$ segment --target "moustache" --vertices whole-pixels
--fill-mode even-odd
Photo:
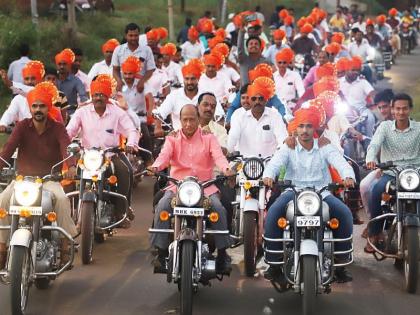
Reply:
[[[34,115],[45,115],[43,113],[38,111],[39,112],[35,112]]]

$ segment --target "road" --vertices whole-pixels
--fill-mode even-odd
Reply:
[[[148,315],[179,314],[179,295],[175,284],[168,284],[164,275],[153,275],[147,230],[152,219],[151,207],[152,197],[152,179],[146,178],[134,191],[134,206],[136,210],[136,220],[129,230],[118,230],[117,234],[95,248],[93,265],[83,266],[77,258],[74,268],[52,283],[49,289],[42,291],[31,288],[27,315]],[[403,275],[394,268],[392,261],[377,262],[373,257],[362,252],[365,241],[360,238],[362,227],[358,225],[355,229],[355,262],[350,268],[355,279],[350,283],[333,285],[332,294],[319,296],[317,314],[364,315],[375,314],[388,315],[398,314],[405,315],[418,314],[420,307],[420,292],[414,295],[406,294],[403,289]],[[262,276],[261,269],[253,279],[244,277],[240,255],[241,247],[231,253],[235,262],[232,275],[221,282],[213,279],[211,287],[201,287],[194,299],[194,314],[206,315],[225,314],[233,315],[256,314],[301,314],[301,302],[299,296],[290,292],[278,294]],[[388,84],[397,84],[398,89],[405,88],[418,77],[418,71],[408,71],[419,59],[419,53],[417,49],[412,56],[400,58],[398,67],[393,68]],[[9,296],[8,287],[0,285],[0,315],[9,315]],[[402,69],[406,69],[407,77]]]

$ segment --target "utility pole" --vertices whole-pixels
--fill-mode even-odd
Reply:
[[[31,0],[31,12],[32,22],[36,27],[38,24],[38,19],[37,4],[37,0]]]
[[[76,32],[77,28],[76,19],[75,4],[75,0],[67,0],[67,1],[68,23],[71,43],[73,46],[76,36]]]
[[[224,26],[225,22],[227,7],[227,0],[223,0],[222,2],[221,13],[220,22],[222,27]]]
[[[173,10],[173,0],[168,0],[168,13],[169,31],[169,37],[170,41],[174,41],[175,40],[174,27]]]

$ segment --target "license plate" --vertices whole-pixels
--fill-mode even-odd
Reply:
[[[91,180],[93,176],[97,176],[97,179],[100,180],[101,180],[101,173],[95,172],[91,172],[87,170],[84,170],[82,173],[82,178],[84,179]]]
[[[320,226],[320,217],[318,216],[299,216],[295,219],[297,219],[297,227],[315,227]]]
[[[204,208],[195,208],[179,207],[175,207],[173,213],[175,214],[173,215],[184,216],[196,216],[196,217],[200,216],[204,216],[204,212],[205,212]]]
[[[248,182],[251,184],[251,187],[258,187],[260,185],[260,181],[258,180],[240,180],[239,185],[239,186],[243,187],[241,186],[244,186],[245,183]]]
[[[9,214],[12,215],[20,215],[21,211],[30,211],[32,216],[38,216],[42,215],[42,207],[33,207],[15,206],[10,206],[9,210]]]
[[[420,192],[398,192],[398,195],[397,195],[399,199],[420,199]]]

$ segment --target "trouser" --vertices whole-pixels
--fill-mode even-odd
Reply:
[[[76,227],[72,219],[71,214],[71,209],[70,202],[59,182],[48,181],[43,184],[43,189],[52,193],[53,197],[53,204],[54,210],[57,215],[57,225],[65,230],[72,236],[74,237],[77,233]],[[0,195],[0,207],[4,209],[9,209],[10,205],[10,201],[13,194],[14,189],[15,181],[12,181]],[[9,230],[0,230],[0,243],[5,243],[8,241],[10,232]],[[0,225],[10,225],[10,215],[5,218],[0,220]]]
[[[293,200],[295,192],[291,191],[286,191],[275,201],[269,209],[265,221],[264,232],[266,238],[283,238],[283,230],[279,228],[277,222],[280,217],[286,217],[287,205],[289,202]],[[329,195],[323,199],[328,205],[330,209],[330,217],[339,219],[339,227],[337,230],[333,230],[333,234],[334,238],[347,238],[351,236],[353,232],[353,218],[350,210],[341,200],[331,195]],[[339,242],[334,245],[335,250],[340,251],[350,250],[351,246],[350,242]],[[272,242],[266,241],[266,247],[270,250],[281,250],[283,246],[282,242]],[[267,260],[272,261],[279,261],[281,257],[277,254],[271,254],[267,253],[266,256]]]
[[[376,170],[371,172],[364,178],[362,180],[360,183],[360,191],[362,202],[363,205],[367,214],[371,214],[371,210],[369,207],[369,201],[371,198],[372,190],[375,184],[378,182],[381,172],[380,170]]]
[[[172,213],[171,202],[172,198],[176,195],[174,192],[167,190],[163,196],[156,206],[155,210],[153,227],[157,229],[170,229],[170,220],[161,222],[160,217],[160,213],[164,210]],[[218,213],[220,219],[215,223],[211,223],[211,227],[216,230],[227,230],[227,216],[226,211],[221,202],[218,194],[212,194],[210,197],[211,205],[214,211]],[[151,233],[150,239],[152,246],[165,250],[169,247],[169,233]],[[214,235],[215,245],[217,249],[223,249],[229,247],[231,244],[230,235]]]
[[[141,129],[142,137],[141,137],[139,142],[139,146],[150,151],[151,152],[153,152],[153,146],[152,137],[150,136],[149,129],[146,123],[142,121],[141,125]],[[139,154],[144,161],[150,161],[152,158],[152,156],[146,152],[140,151]]]
[[[372,219],[382,214],[381,199],[382,201],[382,194],[385,190],[387,183],[395,177],[387,174],[383,174],[376,183],[373,187],[369,205],[370,213]],[[377,221],[370,224],[369,229],[369,236],[378,235],[382,230],[383,225],[383,221]]]
[[[361,73],[366,79],[368,82],[372,84],[373,82],[373,75],[372,70],[368,65],[364,65],[366,66],[363,66]]]
[[[132,189],[133,182],[134,180],[132,167],[127,157],[123,152],[119,154],[112,157],[112,162],[114,166],[115,171],[115,175],[118,179],[118,183],[117,185],[116,192],[121,194],[127,197],[128,205],[131,205]],[[118,210],[124,213],[125,209],[124,201],[119,198],[112,197],[112,202]]]
[[[232,218],[233,214],[233,209],[232,202],[235,201],[236,197],[236,193],[235,188],[232,188],[225,184],[221,183],[216,183],[216,185],[220,192],[220,200],[223,206],[226,210],[227,216],[227,222],[229,230],[231,229]]]

